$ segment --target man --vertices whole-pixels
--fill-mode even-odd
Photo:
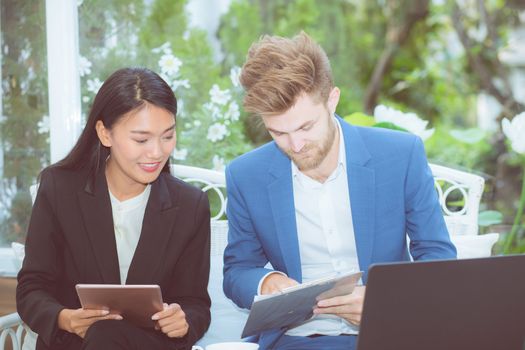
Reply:
[[[335,114],[340,92],[333,83],[329,61],[324,51],[305,34],[301,34],[291,39],[266,36],[251,47],[240,77],[245,92],[244,109],[260,116],[273,141],[234,160],[226,170],[228,197],[229,243],[225,251],[224,293],[242,308],[250,308],[255,295],[273,293],[290,286],[322,277],[353,270],[365,272],[362,279],[366,284],[368,266],[372,263],[409,260],[406,235],[410,236],[410,253],[414,260],[455,258],[456,251],[450,240],[442,215],[421,140],[412,134],[377,128],[363,128],[349,125]],[[259,336],[260,349],[354,349],[361,316],[365,287],[357,287],[352,294],[320,301],[314,311],[314,318],[295,328],[265,332]]]

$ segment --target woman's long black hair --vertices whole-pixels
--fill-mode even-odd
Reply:
[[[120,118],[131,111],[141,109],[147,102],[171,112],[175,118],[177,111],[177,100],[170,86],[156,73],[146,68],[123,68],[116,71],[105,81],[96,95],[92,105],[86,125],[74,147],[66,157],[50,167],[56,167],[75,170],[88,167],[93,175],[97,173],[102,160],[106,159],[109,154],[110,150],[101,144],[96,131],[96,124],[100,119],[107,129],[111,129]],[[169,159],[162,170],[169,173]]]

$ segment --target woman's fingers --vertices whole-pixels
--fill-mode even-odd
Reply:
[[[152,319],[157,319],[157,324],[161,331],[170,337],[181,337],[187,334],[189,326],[186,320],[185,314],[180,305],[175,303],[166,307],[163,311],[159,312],[152,316]]]

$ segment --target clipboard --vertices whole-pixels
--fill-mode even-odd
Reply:
[[[319,279],[285,289],[279,293],[257,298],[253,302],[249,316],[241,336],[243,338],[248,336],[255,335],[263,331],[285,327],[290,328],[300,324],[309,319],[313,316],[313,310],[318,301],[341,295],[350,294],[362,276],[362,272],[348,272],[340,275]]]
[[[120,314],[125,319],[141,327],[149,328],[154,327],[155,322],[151,320],[151,316],[156,313],[163,310],[163,304],[161,290],[158,285],[132,285],[110,284],[77,284],[76,289],[82,308],[87,309],[109,310],[111,314]]]

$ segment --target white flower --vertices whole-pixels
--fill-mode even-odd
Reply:
[[[184,148],[185,149],[178,149],[176,147],[172,153],[173,158],[176,160],[180,160],[182,161],[186,159],[188,152],[188,150]]]
[[[388,122],[394,124],[399,127],[403,128],[414,134],[418,135],[422,140],[426,140],[434,133],[434,129],[426,129],[428,122],[419,118],[415,113],[405,113],[389,107],[382,105],[377,105],[374,110],[374,116],[377,123],[384,122]]]
[[[183,99],[177,99],[177,119],[179,118],[183,118],[185,114],[185,104]]]
[[[172,53],[171,46],[170,42],[166,42],[159,47],[152,49],[152,53],[159,53],[161,52],[165,54],[170,54]]]
[[[194,120],[193,125],[198,128],[199,127],[202,125],[201,121],[199,120]]]
[[[79,55],[78,62],[79,75],[82,77],[91,73],[91,69],[92,63],[85,57],[81,55]]]
[[[238,121],[240,116],[240,112],[239,107],[236,101],[232,101],[229,106],[224,118],[233,121]]]
[[[90,101],[90,97],[88,96],[83,96],[82,98],[82,102],[87,103]]]
[[[173,91],[175,91],[181,86],[187,89],[188,89],[192,86],[188,83],[190,82],[186,79],[182,80],[173,80],[171,84],[170,85]]]
[[[235,66],[231,68],[230,73],[230,79],[234,87],[239,87],[240,85],[240,81],[239,81],[241,70],[241,68],[237,66]]]
[[[215,104],[214,104],[210,102],[204,104],[204,108],[208,110],[209,111],[211,115],[211,119],[215,121],[219,119],[221,119],[222,115],[221,109]]]
[[[96,94],[102,85],[104,83],[97,78],[93,79],[88,79],[87,82],[87,90],[95,94]]]
[[[212,102],[217,104],[220,105],[224,105],[229,102],[231,98],[231,94],[229,89],[224,90],[220,90],[219,86],[216,84],[214,84],[209,92],[211,99]]]
[[[225,125],[220,123],[214,123],[209,127],[207,135],[207,139],[213,142],[216,142],[221,140],[225,137],[227,133],[227,129]]]
[[[180,68],[182,64],[182,61],[170,53],[165,53],[160,59],[158,63],[163,73],[169,75],[176,75],[179,71]]]
[[[225,163],[223,158],[218,156],[219,155],[214,155],[213,160],[212,158],[213,166],[213,170],[219,171],[222,172],[225,170]]]
[[[502,128],[503,132],[508,139],[511,143],[511,146],[514,151],[520,154],[525,154],[525,111],[515,116],[510,122],[507,118],[502,120]]]
[[[25,45],[28,46],[20,51],[20,56],[19,61],[22,62],[27,60],[31,55],[31,48],[29,45]]]
[[[41,120],[37,123],[38,129],[38,133],[41,134],[49,133],[50,129],[50,119],[48,115],[44,115]]]

